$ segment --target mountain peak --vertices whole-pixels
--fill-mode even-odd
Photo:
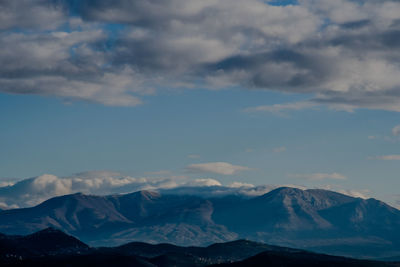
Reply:
[[[266,198],[274,198],[279,197],[281,198],[287,196],[300,196],[305,194],[307,192],[303,190],[298,188],[290,187],[279,187],[257,198],[265,199]]]
[[[66,234],[62,231],[53,227],[48,227],[35,233],[33,234],[39,235],[56,234],[60,234],[64,235]]]
[[[280,187],[275,189],[271,191],[269,192],[271,193],[299,193],[304,192],[304,190],[294,187]]]
[[[145,190],[140,190],[142,191],[138,191],[131,193],[119,195],[115,195],[114,197],[116,197],[118,199],[123,199],[127,201],[131,201],[150,202],[158,199],[161,198],[161,194],[155,191]]]
[[[38,251],[50,253],[60,251],[68,251],[85,250],[89,248],[87,245],[76,238],[67,234],[62,231],[52,227],[49,227],[29,235],[25,236],[21,238],[20,242],[23,242],[23,244],[28,245],[34,248]]]

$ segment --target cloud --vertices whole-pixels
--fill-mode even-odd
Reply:
[[[245,109],[244,108],[244,112],[253,113],[265,112],[272,113],[285,116],[288,112],[292,111],[313,110],[317,110],[324,104],[322,103],[318,103],[322,100],[314,99],[310,99],[312,100],[279,104],[267,105],[253,107],[249,107]],[[354,109],[358,107],[351,104],[329,103],[325,103],[325,104],[329,109],[333,110],[350,112],[354,112]]]
[[[105,32],[98,28],[90,28],[72,32],[55,31],[50,33],[37,32],[26,34],[18,33],[0,34],[0,46],[4,49],[0,50],[0,60],[5,63],[0,67],[0,92],[16,94],[35,94],[60,97],[67,101],[78,100],[96,102],[111,106],[134,106],[142,103],[138,95],[145,94],[147,89],[143,89],[143,78],[129,66],[114,67],[107,67],[106,55],[95,47],[97,43],[106,40]]]
[[[273,152],[276,153],[281,153],[286,151],[288,149],[286,147],[282,146],[283,147],[278,147],[273,149]]]
[[[399,194],[395,194],[397,195],[394,195],[395,199],[395,207],[398,209],[400,209],[400,195]]]
[[[369,195],[370,191],[368,190],[361,190],[363,191],[353,190],[337,189],[338,190],[333,190],[335,191],[342,194],[358,198],[367,199],[369,198]]]
[[[400,125],[395,126],[392,130],[393,137],[394,136],[399,136],[400,134]]]
[[[246,108],[244,111],[247,112],[267,112],[281,114],[288,111],[296,111],[315,108],[318,104],[307,101],[303,101],[305,102],[297,102],[281,104],[266,105]]]
[[[177,181],[180,179],[166,178],[133,177],[121,175],[120,173],[104,171],[94,171],[92,172],[84,172],[66,177],[58,177],[54,175],[46,174],[36,177],[23,180],[10,185],[0,187],[0,202],[4,203],[9,206],[16,205],[20,207],[32,206],[37,204],[52,197],[57,196],[80,192],[87,194],[106,195],[116,193],[127,193],[140,190],[147,190],[163,188],[170,188],[178,186],[178,182],[183,183],[187,181]]]
[[[345,189],[341,188],[336,185],[327,185],[319,187],[322,189],[334,191],[342,194],[358,198],[368,199],[369,198],[370,190],[366,189],[359,190],[349,189]]]
[[[0,61],[0,92],[16,94],[31,94],[53,96],[69,101],[88,101],[114,106],[134,106],[142,103],[142,95],[155,94],[155,88],[189,88],[199,86],[203,88],[215,89],[237,86],[252,89],[311,95],[310,99],[301,102],[253,107],[247,111],[283,112],[317,108],[324,105],[331,108],[350,111],[360,108],[400,111],[400,74],[398,46],[400,42],[400,1],[352,0],[299,0],[296,5],[273,5],[261,0],[218,0],[214,1],[180,0],[150,1],[100,0],[64,1],[42,0],[0,1]]]
[[[2,187],[11,186],[15,184],[15,182],[11,181],[0,181],[0,187]]]
[[[0,1],[0,30],[4,30],[16,28],[25,29],[54,29],[61,25],[65,21],[67,16],[65,8],[61,5],[54,2],[39,0],[20,0],[18,1]]]
[[[306,179],[308,180],[317,181],[329,179],[338,180],[344,180],[348,178],[342,174],[334,172],[335,173],[321,173],[303,174],[290,174],[288,175],[289,177]]]
[[[191,154],[187,156],[188,158],[193,159],[197,159],[201,157],[200,155],[196,154]]]
[[[12,185],[8,185],[0,188],[0,209],[9,209],[34,206],[52,197],[80,192],[93,195],[105,195],[127,193],[135,192],[141,190],[153,190],[161,192],[163,194],[172,194],[195,195],[207,197],[220,197],[228,195],[235,195],[249,197],[260,196],[280,187],[292,187],[304,190],[309,189],[309,187],[291,184],[269,185],[255,185],[243,182],[234,182],[225,186],[219,181],[213,178],[204,178],[190,179],[187,177],[182,177],[170,176],[162,178],[146,177],[133,177],[121,174],[117,172],[101,171],[92,171],[90,172],[84,172],[65,177],[58,177],[54,175],[47,174],[19,181]],[[335,185],[323,185],[323,189],[334,191],[356,197],[366,198],[369,194],[369,190],[356,190],[344,189]]]
[[[79,173],[65,177],[60,177],[50,174],[46,174],[12,183],[5,183],[0,186],[0,209],[4,209],[33,206],[53,197],[80,192],[85,194],[102,195],[129,193],[141,190],[169,190],[180,187],[191,187],[195,191],[202,187],[222,187],[222,184],[218,180],[210,178],[205,178],[189,179],[188,177],[174,176],[169,173],[165,173],[155,172],[153,177],[133,177],[121,174],[117,172],[103,171],[91,171]]]
[[[205,187],[214,186],[222,186],[222,184],[218,181],[214,179],[210,178],[203,178],[201,179],[196,179],[184,185],[187,186],[207,186]]]
[[[400,155],[384,155],[382,156],[377,156],[376,159],[383,160],[391,161],[400,160]]]
[[[230,184],[229,183],[228,187],[236,188],[240,188],[244,187],[247,188],[251,188],[256,187],[252,184],[240,182],[234,182]]]
[[[19,206],[15,204],[11,205],[9,205],[3,202],[0,202],[0,209],[3,210],[11,209],[15,209],[19,208]]]
[[[166,189],[161,189],[160,192],[167,194],[196,195],[206,197],[220,197],[228,195],[238,195],[248,197],[253,197],[262,195],[267,193],[276,188],[281,187],[287,185],[261,185],[255,186],[251,184],[239,182],[234,182],[226,186],[213,185],[207,186],[200,186],[192,187],[193,183],[184,184],[180,186],[174,188]],[[297,187],[302,189],[306,189],[305,187],[301,187],[293,185],[288,185],[292,187]]]
[[[237,173],[238,172],[243,171],[250,170],[250,168],[244,166],[234,165],[224,162],[209,162],[211,163],[192,164],[187,166],[186,169],[191,172],[204,173],[212,173],[224,175],[233,175]]]

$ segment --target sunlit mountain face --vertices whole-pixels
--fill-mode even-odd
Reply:
[[[314,252],[368,259],[395,259],[399,258],[400,154],[400,2],[396,0],[148,0],[32,0],[0,1],[0,231],[5,235],[30,235],[49,227],[73,236],[92,247],[121,245],[129,242],[164,243],[183,246],[204,246],[241,239]],[[255,254],[235,259],[237,266],[279,259],[288,264],[299,257],[267,254],[251,259]],[[176,262],[183,257],[159,254],[157,259],[123,254],[130,260],[149,266]],[[24,246],[23,236],[14,246]],[[224,262],[206,261],[202,266]]]

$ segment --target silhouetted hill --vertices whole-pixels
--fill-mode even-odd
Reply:
[[[211,265],[220,266],[335,266],[400,266],[396,263],[359,260],[313,253],[296,249],[275,246],[244,240],[214,244],[207,247],[181,247],[168,244],[161,244],[155,245],[136,242],[117,247],[90,248],[78,240],[56,229],[47,229],[27,236],[13,236],[1,235],[2,241],[0,260],[0,266],[133,266],[184,267],[188,266],[203,267]]]
[[[51,228],[46,229],[26,236],[10,236],[2,234],[0,237],[0,258],[14,257],[21,258],[42,256],[45,255],[57,255],[61,254],[65,255],[70,254],[83,253],[88,251],[89,247],[81,241],[58,230]]]
[[[129,266],[138,267],[158,267],[146,259],[138,257],[117,254],[89,253],[90,254],[78,255],[79,254],[65,256],[67,255],[48,256],[31,258],[28,258],[20,260],[16,259],[9,259],[1,261],[1,266],[25,266],[50,267],[56,266],[59,267],[92,267],[104,266],[123,267]]]
[[[377,261],[359,260],[341,257],[312,253],[303,251],[295,252],[287,252],[267,251],[242,261],[213,265],[215,267],[246,267],[250,266],[254,267],[275,266],[295,267],[302,266],[312,267],[313,266],[318,267],[322,266],[331,267],[343,266],[355,267],[360,266],[369,267],[400,266],[400,264],[396,263],[381,262]]]
[[[268,245],[266,244],[244,240],[239,240],[223,243],[218,243],[205,247],[182,247],[169,244],[159,244],[153,245],[144,243],[136,242],[129,243],[115,248],[119,252],[126,255],[133,255],[151,258],[157,257],[159,260],[168,258],[176,258],[176,255],[184,255],[188,258],[195,258],[203,264],[207,263],[208,264],[221,262],[241,260],[257,254],[264,251],[299,251],[299,250],[288,248]],[[158,258],[161,256],[166,256],[164,257]],[[102,249],[106,250],[108,249],[104,248]]]

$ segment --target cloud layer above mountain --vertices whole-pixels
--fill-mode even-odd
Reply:
[[[140,104],[142,95],[153,94],[162,88],[190,88],[198,86],[213,89],[241,86],[245,88],[311,94],[312,98],[299,104],[294,103],[278,106],[257,108],[252,110],[271,110],[311,108],[315,105],[327,105],[332,108],[350,110],[357,108],[364,108],[400,111],[400,67],[398,63],[400,58],[400,1],[388,0],[379,1],[373,0],[299,0],[293,5],[279,5],[279,1],[244,0],[167,0],[163,1],[155,0],[81,0],[23,0],[19,1],[0,1],[0,61],[0,91],[15,94],[32,94],[56,96],[66,100],[83,100],[118,106],[132,106]]]
[[[7,208],[32,206],[37,204],[52,197],[57,196],[80,192],[88,194],[104,195],[118,193],[127,193],[142,190],[151,190],[165,188],[174,188],[180,183],[185,182],[178,179],[167,178],[151,179],[144,177],[136,178],[122,175],[118,173],[105,171],[82,172],[69,177],[58,177],[54,175],[47,174],[23,180],[11,185],[0,187],[0,207]],[[200,185],[204,185],[205,181],[199,181]],[[197,185],[196,181],[192,181],[192,185]]]
[[[134,177],[123,175],[117,172],[101,171],[93,171],[80,173],[67,177],[60,177],[50,174],[46,174],[12,183],[3,183],[0,187],[0,209],[9,209],[34,206],[52,197],[80,192],[85,194],[100,195],[121,194],[135,192],[141,190],[152,190],[172,194],[186,194],[202,196],[212,196],[217,197],[231,194],[247,196],[257,196],[262,195],[276,188],[284,186],[295,187],[302,189],[307,189],[306,187],[295,185],[260,185],[256,186],[248,183],[238,182],[233,182],[224,186],[220,181],[213,178],[191,178],[183,176],[176,176],[168,175],[148,177]],[[335,187],[327,187],[326,189],[358,197],[366,197],[365,192],[345,190]]]

